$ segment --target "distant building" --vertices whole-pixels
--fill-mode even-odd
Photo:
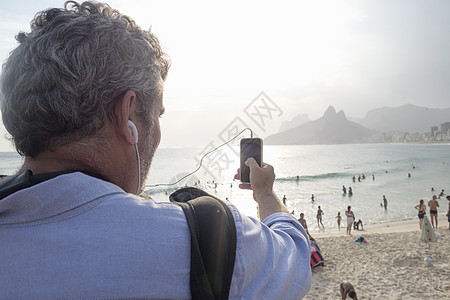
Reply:
[[[448,137],[450,135],[449,130],[450,132],[450,122],[446,122],[441,124],[441,133],[443,138],[446,137]]]
[[[412,135],[413,141],[420,141],[424,140],[424,139],[423,135],[418,132],[417,132]]]
[[[438,126],[432,126],[431,129],[431,137],[436,137],[437,134],[439,129]]]

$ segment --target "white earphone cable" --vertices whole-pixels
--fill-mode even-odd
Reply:
[[[171,183],[161,184],[148,185],[148,187],[168,186],[174,185],[178,183],[187,177],[197,172],[201,168],[203,161],[203,160],[206,156],[222,147],[236,139],[237,137],[241,135],[244,131],[249,130],[251,135],[251,138],[253,138],[253,131],[249,128],[245,128],[234,136],[234,137],[220,145],[203,155],[200,161],[199,166],[195,170],[188,174],[184,176],[175,182]]]
[[[136,153],[137,157],[138,171],[138,184],[137,188],[136,195],[138,195],[140,190],[141,184],[141,177],[140,162],[140,158],[138,149],[137,145],[137,141],[135,144]]]

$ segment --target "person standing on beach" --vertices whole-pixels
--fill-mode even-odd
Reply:
[[[344,196],[347,192],[345,185],[343,185],[342,189]]]
[[[312,194],[311,199],[312,203],[313,202],[315,201],[315,197],[314,194]]]
[[[35,14],[29,33],[20,32],[16,37],[18,44],[2,67],[0,101],[2,120],[18,153],[24,157],[23,163],[16,174],[0,180],[0,256],[2,260],[0,275],[0,299],[191,299],[204,285],[191,283],[191,268],[191,237],[188,223],[181,207],[173,202],[141,198],[155,152],[161,140],[160,118],[164,111],[163,98],[164,84],[170,63],[157,38],[153,33],[138,26],[133,19],[103,3],[67,1],[63,8],[51,8]],[[230,287],[224,289],[225,299],[257,299],[263,295],[268,299],[300,299],[308,293],[311,284],[310,243],[307,233],[295,217],[291,215],[274,193],[275,172],[273,167],[264,163],[260,167],[253,157],[245,162],[250,170],[250,184],[240,184],[239,188],[249,190],[257,204],[260,221],[246,216],[231,203],[219,200],[200,190],[196,190],[205,200],[216,201],[232,216],[229,226],[235,230],[237,247],[221,238],[230,254],[237,258],[233,261],[212,261],[230,276]],[[178,157],[170,157],[176,163],[182,160]],[[240,180],[240,169],[233,178]]]
[[[340,232],[341,220],[341,216],[339,211],[338,214],[336,218],[337,218],[338,229]]]
[[[436,195],[433,195],[432,199],[428,202],[428,206],[430,207],[430,215],[432,226],[435,230],[438,226],[438,212],[437,210],[439,206]],[[434,221],[435,221],[436,225],[434,225]]]
[[[286,205],[286,201],[287,199],[285,194],[282,199],[283,205]]]
[[[348,206],[347,211],[345,212],[347,219],[347,234],[350,235],[351,235],[351,231],[353,223],[355,219],[354,213],[351,210],[351,206]]]
[[[304,213],[300,213],[300,218],[298,220],[303,227],[306,231],[307,233],[308,231],[308,229],[306,220],[304,218]]]
[[[349,191],[348,192],[349,196],[352,196],[353,194],[352,189],[353,188],[349,187]]]
[[[317,216],[317,220],[319,228],[320,228],[320,225],[321,224],[324,229],[324,226],[322,222],[323,211],[322,211],[320,206],[318,206]],[[320,223],[319,225],[319,221]]]
[[[421,230],[422,228],[422,227],[424,216],[426,213],[426,207],[424,203],[424,200],[421,199],[419,204],[415,206],[416,207],[414,208],[418,210],[419,226]]]
[[[446,197],[448,201],[448,211],[446,215],[448,219],[449,227],[449,231],[450,229],[450,195],[449,195]]]
[[[384,194],[383,197],[383,201],[384,209],[387,210],[387,204],[388,206],[387,200]]]

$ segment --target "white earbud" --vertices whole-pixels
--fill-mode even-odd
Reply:
[[[136,127],[134,123],[130,120],[128,120],[128,127],[131,131],[132,135],[135,139],[135,144],[139,143],[138,142],[138,132]]]
[[[137,158],[138,176],[138,184],[137,188],[136,195],[138,195],[140,190],[141,185],[141,181],[140,162],[140,158],[137,144],[138,142],[138,132],[136,127],[134,123],[130,120],[128,120],[128,127],[130,130],[132,135],[135,139],[135,144],[134,142],[136,153]]]

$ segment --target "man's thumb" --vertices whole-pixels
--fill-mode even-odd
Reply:
[[[250,169],[258,166],[258,163],[256,161],[253,157],[249,157],[246,161],[245,163]]]

